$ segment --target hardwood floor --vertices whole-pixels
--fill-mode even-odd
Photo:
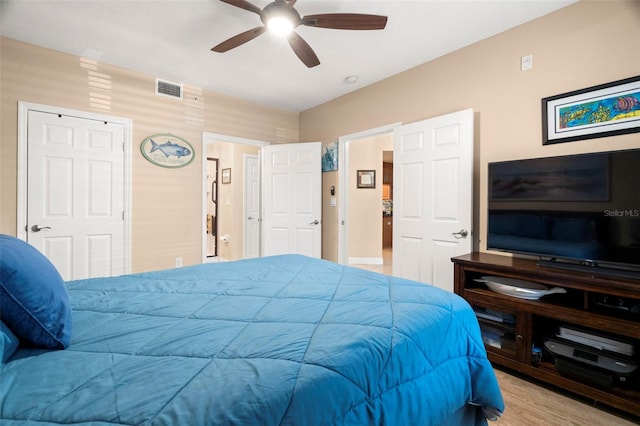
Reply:
[[[563,394],[558,391],[543,387],[503,371],[496,369],[496,375],[500,384],[506,408],[504,414],[495,422],[490,422],[490,426],[519,426],[523,425],[532,426],[542,425],[565,426],[631,426],[640,424],[638,419],[634,422]]]
[[[640,425],[640,419],[629,420],[622,417],[624,414],[617,415],[574,398],[563,394],[559,390],[547,388],[501,370],[495,369],[496,375],[499,381],[506,407],[504,414],[495,422],[490,422],[490,426],[611,426],[627,426]],[[383,249],[383,265],[350,265],[385,274],[391,274],[391,249]]]

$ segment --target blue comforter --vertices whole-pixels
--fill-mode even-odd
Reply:
[[[22,348],[0,370],[0,423],[4,425],[32,423],[194,425],[440,425],[464,407],[473,407],[474,423],[486,423],[484,414],[501,412],[504,407],[497,381],[485,352],[474,313],[464,299],[431,286],[297,255],[287,255],[203,265],[164,271],[68,282],[73,311],[73,339],[68,350],[50,351]]]

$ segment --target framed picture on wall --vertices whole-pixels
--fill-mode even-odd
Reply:
[[[168,168],[178,168],[183,167],[189,164],[193,161],[195,154],[193,147],[184,139],[174,135],[167,133],[165,134],[155,134],[147,137],[141,142],[140,149],[143,156],[151,163],[158,166]]]
[[[357,188],[375,188],[375,170],[357,170]]]
[[[231,168],[225,168],[227,169],[222,169],[221,182],[223,184],[230,184],[231,182]]]
[[[334,171],[338,170],[338,146],[337,141],[329,144],[322,146],[322,172]]]
[[[640,75],[629,78],[595,86],[542,99],[542,123],[543,145],[610,136],[640,132]]]

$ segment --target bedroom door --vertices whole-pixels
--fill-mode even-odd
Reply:
[[[124,274],[126,270],[125,211],[125,173],[124,168],[125,146],[125,128],[123,124],[54,113],[29,110],[27,119],[26,212],[26,241],[37,248],[50,259],[65,280],[80,279]]]
[[[322,236],[321,217],[321,142],[308,143],[280,144],[269,145],[262,148],[262,170],[263,252],[264,256],[288,253],[296,253],[321,258],[321,240]]]
[[[453,269],[451,258],[472,251],[471,227],[472,223],[473,153],[473,109],[458,112],[395,128],[394,145],[394,162],[393,271],[395,275],[428,283],[453,292]]]

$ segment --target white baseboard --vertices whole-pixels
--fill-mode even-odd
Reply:
[[[349,257],[348,260],[348,264],[355,264],[376,265],[383,265],[383,258],[379,257],[380,258],[374,258],[354,257]]]
[[[220,257],[209,257],[202,263],[215,263],[226,262],[231,261],[231,260]]]

